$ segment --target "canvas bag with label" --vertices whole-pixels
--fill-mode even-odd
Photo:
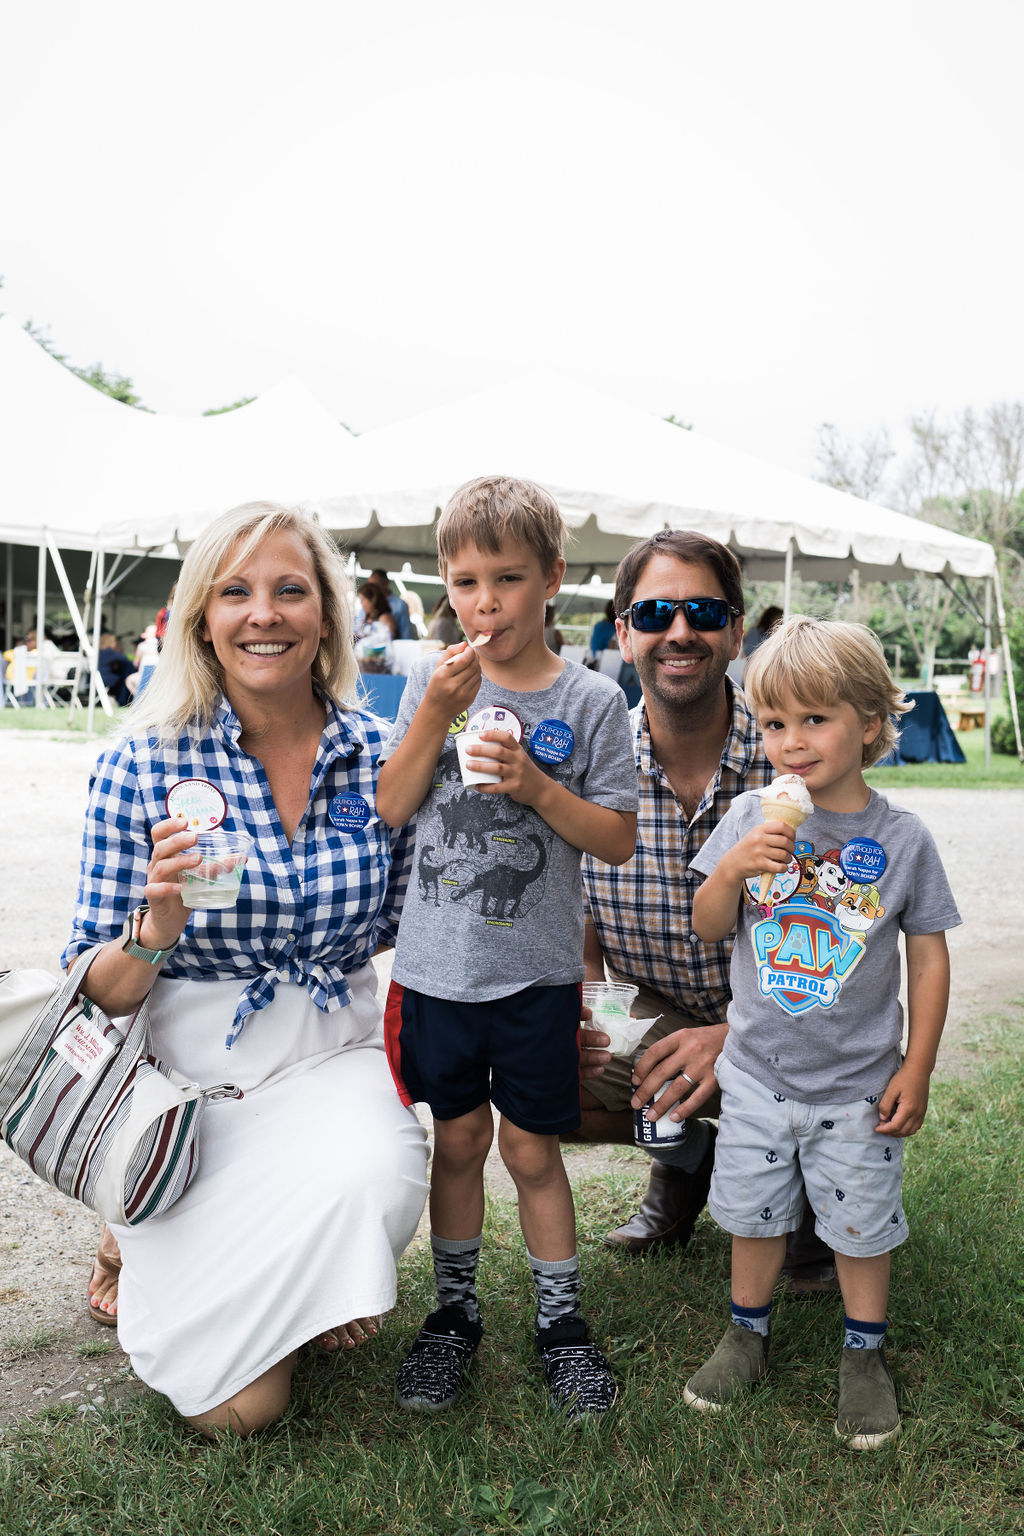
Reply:
[[[0,1137],[38,1176],[115,1224],[135,1225],[168,1209],[185,1191],[198,1170],[198,1132],[208,1099],[242,1096],[232,1084],[204,1090],[150,1054],[147,1001],[142,1004],[123,1033],[80,989],[98,948],[82,954],[65,978],[30,969],[0,972]]]

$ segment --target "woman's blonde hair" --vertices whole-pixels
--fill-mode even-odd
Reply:
[[[271,502],[249,502],[222,514],[194,541],[183,561],[160,659],[146,688],[122,718],[127,732],[150,733],[164,740],[173,739],[191,727],[209,730],[223,687],[223,672],[211,642],[202,639],[206,609],[218,575],[230,553],[237,550],[236,561],[241,564],[266,539],[282,531],[298,534],[309,552],[318,581],[326,634],[321,640],[311,669],[313,682],[339,706],[346,707],[354,701],[358,671],[352,643],[351,587],[342,556],[333,540],[311,515],[299,509]]]
[[[891,716],[903,714],[914,707],[892,679],[882,648],[872,631],[860,624],[795,615],[781,622],[751,656],[744,671],[743,692],[756,714],[782,706],[787,693],[804,705],[850,703],[865,726],[877,717],[882,722],[879,734],[862,748],[862,766],[869,767],[888,755],[895,748],[899,733]]]

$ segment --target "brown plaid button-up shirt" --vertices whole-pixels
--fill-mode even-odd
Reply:
[[[732,696],[732,723],[718,770],[689,824],[652,750],[643,699],[630,713],[638,772],[639,804],[637,847],[633,858],[622,866],[609,866],[585,854],[582,869],[587,905],[608,964],[620,976],[651,987],[679,1011],[707,1024],[724,1023],[730,994],[728,977],[733,938],[705,945],[691,930],[692,897],[702,878],[689,864],[740,791],[760,788],[771,781],[774,772],[763,753],[758,730],[739,689],[725,679]]]

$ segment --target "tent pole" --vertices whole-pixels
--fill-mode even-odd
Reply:
[[[984,616],[983,639],[985,665],[983,675],[984,733],[984,756],[986,771],[990,770],[991,762],[991,677],[988,663],[991,651],[992,578],[985,579],[984,590]]]
[[[785,563],[783,597],[783,607],[784,617],[788,618],[790,614],[793,565],[793,541],[791,538],[787,544],[785,555]]]
[[[5,623],[4,650],[12,649],[14,629],[13,624],[14,587],[13,566],[13,545],[9,542],[6,546],[6,574]]]
[[[52,537],[48,536],[48,546],[79,640],[81,650],[86,659],[92,674],[96,673],[96,649],[90,641],[67,576],[59,550]],[[108,715],[113,715],[113,707],[105,693],[100,699],[105,711]],[[79,674],[76,668],[76,679]]]
[[[41,529],[37,571],[36,634],[35,707],[42,708],[44,697],[44,654],[45,624],[46,535],[45,528]]]
[[[1024,748],[1022,744],[1021,731],[1012,660],[1003,601],[1001,580],[997,565],[993,576],[997,616],[1000,632],[1002,649],[1017,750],[1019,759],[1024,763]]]
[[[97,666],[95,660],[98,654],[101,632],[103,591],[104,591],[104,554],[102,542],[97,538],[97,573],[95,599],[93,613],[93,667],[91,671],[87,717],[87,730],[90,735],[94,730],[95,705],[100,686]],[[104,688],[103,706],[107,713],[112,712],[108,703],[109,696]]]

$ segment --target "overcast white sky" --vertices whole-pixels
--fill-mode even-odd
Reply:
[[[0,309],[47,324],[62,351],[128,373],[148,405],[184,415],[264,390],[292,370],[346,423],[361,431],[542,366],[556,370],[765,457],[809,473],[819,422],[832,420],[851,436],[932,406],[944,411],[1024,396],[1020,63],[1024,53],[1024,7],[1015,0],[550,0],[358,3],[349,0],[37,0],[9,10],[0,35]]]

